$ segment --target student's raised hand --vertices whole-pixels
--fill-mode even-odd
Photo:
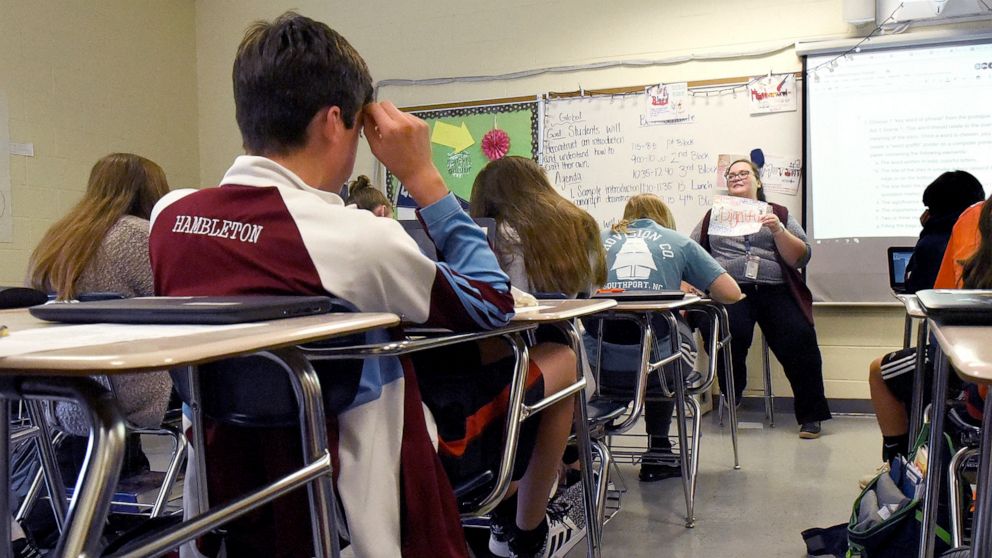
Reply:
[[[368,103],[364,108],[364,132],[372,152],[403,184],[421,207],[430,205],[446,195],[448,191],[440,175],[432,161],[428,124],[415,116],[401,111],[388,101]]]

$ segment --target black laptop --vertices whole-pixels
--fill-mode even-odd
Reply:
[[[51,303],[30,308],[30,313],[37,318],[50,321],[73,323],[179,324],[199,324],[218,325],[271,320],[326,313],[331,310],[332,302],[330,298],[322,296],[277,296],[260,295],[256,296],[182,297],[145,297],[87,302]]]
[[[436,247],[423,225],[419,220],[398,220],[404,229],[416,242],[422,253],[435,262],[438,261]],[[496,226],[495,220],[491,218],[473,218],[476,223],[486,234],[487,238],[492,239]]]
[[[890,285],[893,292],[899,294],[906,292],[906,273],[908,264],[914,252],[914,247],[890,247],[887,249],[888,261],[888,269]]]
[[[934,289],[917,291],[916,295],[927,316],[941,323],[951,325],[992,325],[992,290]]]

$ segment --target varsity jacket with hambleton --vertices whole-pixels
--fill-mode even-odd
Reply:
[[[360,311],[397,313],[406,321],[465,331],[504,326],[514,312],[508,277],[502,272],[482,230],[466,215],[452,194],[417,212],[437,247],[442,264],[426,258],[396,220],[374,216],[371,212],[346,207],[338,195],[314,189],[280,164],[263,157],[238,156],[218,188],[170,191],[153,209],[149,244],[156,294],[169,296],[274,294],[329,295],[345,300]],[[415,385],[406,385],[401,362],[393,357],[365,360],[361,381],[348,407],[337,415],[338,447],[332,449],[341,461],[337,481],[356,556],[461,556],[464,550],[457,513],[442,487],[438,494],[424,494],[424,488],[447,481],[420,477],[436,469]],[[448,533],[432,541],[423,539],[439,527],[414,524],[418,521],[434,521],[440,512],[436,509],[419,510],[425,505],[446,508]],[[387,340],[373,331],[368,342]]]

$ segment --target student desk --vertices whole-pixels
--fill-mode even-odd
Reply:
[[[710,317],[712,330],[709,369],[701,390],[709,389],[716,376],[718,351],[729,351],[729,334],[724,337],[723,332],[727,325],[722,306],[710,300],[687,294],[683,299],[650,301],[640,300],[625,301],[621,296],[616,297],[618,305],[599,317],[610,319],[626,319],[638,323],[642,333],[641,340],[642,346],[640,368],[634,388],[633,407],[624,423],[609,429],[610,433],[619,434],[629,430],[641,416],[643,411],[648,375],[674,362],[675,382],[674,399],[678,422],[679,454],[682,470],[686,472],[682,477],[686,506],[686,527],[694,527],[694,506],[698,468],[698,450],[700,434],[700,410],[686,394],[685,377],[680,358],[676,313],[682,310],[700,310]],[[670,355],[656,362],[650,361],[654,340],[654,333],[651,321],[652,314],[659,314],[668,322],[669,331]],[[686,430],[686,403],[694,406],[694,424],[691,451]],[[737,458],[736,408],[731,406],[730,413],[735,455],[735,470],[740,468]],[[601,354],[602,328],[598,338]]]
[[[925,371],[926,349],[928,338],[928,326],[925,309],[921,306],[916,296],[911,294],[893,294],[904,306],[906,312],[904,330],[904,341],[903,348],[909,348],[913,321],[919,320],[917,332],[917,351],[914,375],[908,434],[910,441],[915,441],[922,425],[923,413],[923,395],[925,383]]]
[[[935,433],[942,432],[949,366],[953,366],[961,378],[970,382],[992,385],[992,345],[988,344],[992,328],[985,326],[947,326],[931,320],[930,325],[938,345],[935,365],[934,388],[934,398],[932,406],[930,448],[935,447]],[[992,401],[986,401],[982,424],[977,491],[976,512],[972,534],[971,556],[975,558],[985,558],[992,555]],[[927,490],[924,505],[924,528],[921,537],[921,557],[930,556],[933,551],[932,535],[936,512],[937,491],[944,465],[941,461],[941,452],[931,451],[927,471]]]
[[[591,443],[588,433],[588,416],[584,394],[586,383],[583,373],[581,339],[574,325],[575,319],[607,310],[617,304],[612,300],[555,299],[538,301],[538,307],[517,308],[518,312],[506,327],[488,331],[465,333],[453,333],[447,330],[425,329],[414,326],[407,329],[408,339],[396,342],[355,347],[333,348],[307,347],[303,351],[309,360],[326,360],[399,356],[430,349],[494,337],[503,337],[512,348],[516,361],[516,372],[509,395],[505,448],[492,489],[467,516],[475,517],[485,515],[503,499],[509,486],[515,454],[520,424],[529,417],[567,397],[576,397],[575,432],[581,460],[585,515],[587,526],[588,557],[600,556],[601,526],[594,518],[598,517],[593,487]],[[531,405],[524,405],[525,379],[529,362],[528,351],[521,335],[541,325],[553,325],[564,333],[577,357],[577,382]]]
[[[323,405],[317,376],[293,345],[397,325],[400,318],[388,313],[351,313],[311,316],[221,328],[205,326],[203,331],[176,336],[105,343],[50,350],[41,342],[36,349],[0,358],[0,392],[3,398],[62,399],[76,401],[89,411],[92,421],[90,447],[70,505],[63,534],[53,557],[100,556],[100,537],[110,505],[120,467],[124,441],[124,419],[108,390],[85,376],[137,372],[196,365],[223,358],[270,350],[292,370],[291,380],[301,397],[301,421],[306,467],[238,500],[200,515],[184,523],[142,539],[141,545],[122,556],[156,556],[306,483],[310,492],[317,556],[337,556],[338,539],[333,530],[335,516],[330,457],[327,449]],[[0,311],[0,322],[10,327],[12,338],[20,331],[44,328],[55,341],[71,336],[86,337],[87,327],[45,322],[33,318],[26,310]],[[9,510],[8,404],[0,406],[0,486],[0,510]],[[9,521],[0,521],[0,543],[9,555]],[[190,326],[128,326],[136,328],[186,328]]]

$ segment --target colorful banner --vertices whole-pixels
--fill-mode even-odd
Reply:
[[[669,122],[688,119],[688,87],[686,82],[663,84],[646,87],[645,122]]]
[[[757,233],[761,228],[760,217],[769,212],[770,207],[767,203],[747,198],[717,195],[713,199],[713,204],[708,234],[712,236],[742,236]]]
[[[792,73],[786,74],[771,74],[751,79],[748,84],[748,91],[750,102],[751,114],[759,114],[792,111],[797,111],[797,103],[796,76]]]

